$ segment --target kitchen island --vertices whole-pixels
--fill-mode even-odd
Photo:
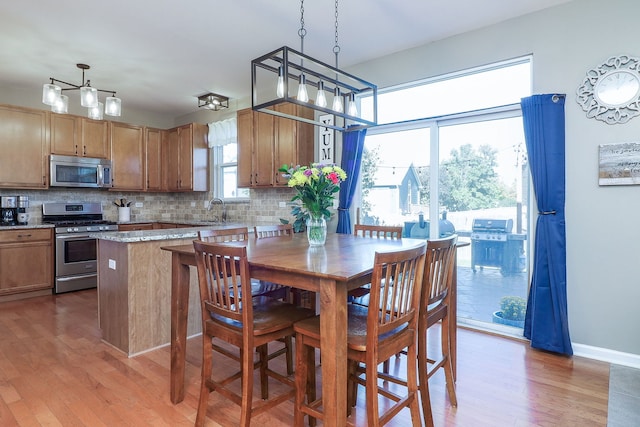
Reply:
[[[159,248],[163,246],[189,244],[196,238],[199,230],[233,228],[244,225],[227,223],[200,227],[179,228],[121,232],[107,232],[97,233],[91,236],[98,239],[98,287],[98,320],[104,341],[131,356],[170,344],[171,332],[171,254]],[[198,285],[196,271],[192,270],[190,280],[190,294],[187,335],[191,336],[199,334],[201,330],[201,321]]]

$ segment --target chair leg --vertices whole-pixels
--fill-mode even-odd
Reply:
[[[378,400],[378,378],[377,365],[373,359],[366,361],[366,366],[365,370],[366,380],[365,384],[366,392],[366,402],[367,422],[367,426],[372,427],[380,427]]]
[[[358,383],[356,379],[358,364],[357,362],[350,360],[348,362],[348,385],[347,396],[348,400],[347,411],[347,417],[352,413],[352,407],[355,407],[357,402],[357,391]]]
[[[268,349],[266,343],[257,348],[257,351],[259,355],[259,366],[261,389],[261,398],[265,400],[268,399],[268,378],[267,374],[268,360]]]
[[[241,352],[242,386],[242,394],[240,424],[241,427],[250,427],[251,419],[253,392],[253,352],[248,350]],[[262,380],[262,365],[267,362],[266,357],[266,346],[261,346],[258,351],[260,352],[261,370],[261,382]]]
[[[417,353],[418,365],[417,369],[418,373],[420,394],[420,398],[422,406],[423,417],[426,427],[434,427],[432,412],[430,401],[428,378],[427,345],[427,335],[426,330],[420,330],[419,327],[418,346]]]
[[[293,349],[292,336],[286,336],[284,340],[286,350],[285,351],[286,363],[287,375],[292,375],[294,372]]]
[[[421,426],[420,407],[418,400],[419,396],[418,395],[417,362],[416,348],[415,344],[407,349],[407,383],[408,395],[412,396],[409,405],[411,416],[413,426]]]
[[[315,348],[310,346],[306,346],[306,351],[307,383],[306,393],[307,395],[307,402],[314,402],[316,399],[316,383],[315,360]],[[309,416],[308,425],[311,427],[316,427],[316,418]]]
[[[203,352],[201,372],[201,379],[200,392],[195,426],[200,427],[204,426],[210,391],[207,385],[207,379],[211,378],[212,370],[212,351],[210,343],[212,338],[203,333]]]
[[[304,414],[301,410],[306,398],[307,403],[315,400],[315,356],[313,348],[305,345],[302,336],[298,336],[295,341],[296,345],[296,359],[295,380],[296,388],[294,412],[294,426],[301,427],[304,425]],[[310,418],[309,425],[315,425],[315,420]]]
[[[450,402],[452,406],[457,407],[457,398],[455,388],[455,384],[453,376],[453,372],[452,363],[450,355],[451,353],[449,331],[449,316],[445,316],[441,324],[441,341],[444,363],[443,368],[445,373],[446,385]]]

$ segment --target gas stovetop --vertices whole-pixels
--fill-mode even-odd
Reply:
[[[103,213],[101,203],[88,202],[81,202],[59,203],[46,203],[42,205],[43,213],[43,222],[55,225],[55,234],[66,233],[92,232],[101,231],[117,231],[118,227],[116,222],[103,220]]]

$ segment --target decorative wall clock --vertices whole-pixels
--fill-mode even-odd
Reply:
[[[625,123],[634,117],[640,114],[640,59],[625,55],[611,57],[597,67],[588,71],[584,80],[577,90],[577,101],[586,113],[587,117],[603,121],[608,124]]]

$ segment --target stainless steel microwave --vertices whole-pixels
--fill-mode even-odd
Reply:
[[[106,159],[55,155],[50,155],[50,187],[76,187],[99,188],[108,188],[112,186],[111,161]]]

